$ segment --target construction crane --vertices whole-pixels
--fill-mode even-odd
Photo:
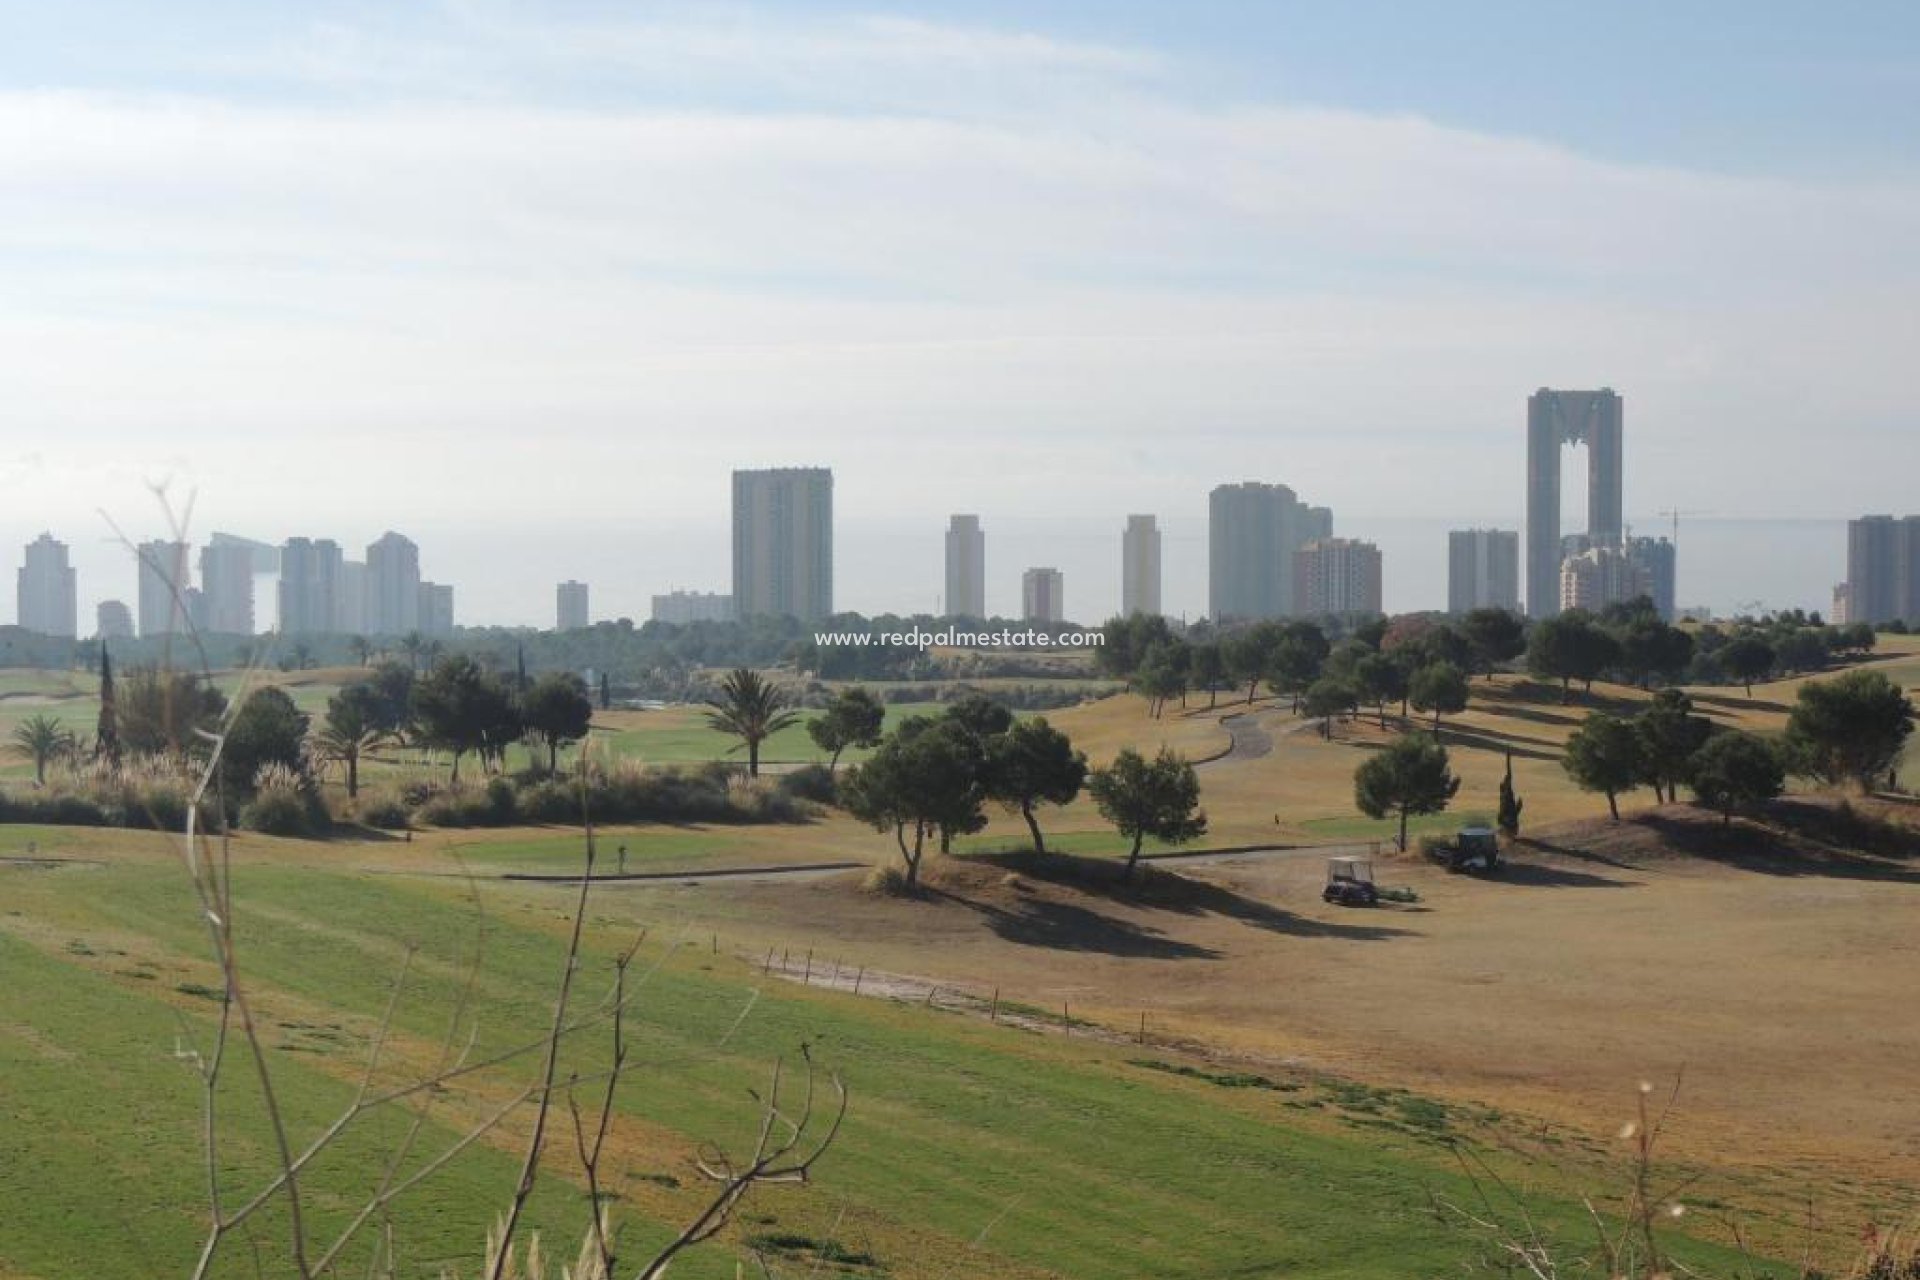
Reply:
[[[1679,526],[1682,517],[1696,517],[1713,515],[1711,511],[1673,508],[1661,510],[1657,514],[1662,517],[1670,517],[1672,521],[1672,543],[1677,551]]]

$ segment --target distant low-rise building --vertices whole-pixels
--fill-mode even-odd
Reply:
[[[734,615],[734,600],[730,594],[676,590],[663,595],[652,595],[650,616],[653,621],[679,626],[705,621],[716,622],[731,620]]]
[[[132,611],[125,602],[115,599],[101,601],[96,608],[96,637],[105,640],[133,638],[135,633]]]
[[[569,580],[558,585],[556,592],[556,629],[563,632],[584,629],[589,626],[589,590],[586,583]]]
[[[450,637],[454,631],[454,589],[452,585],[423,581],[418,584],[417,616],[420,624],[418,629],[423,636],[439,638]]]
[[[1035,567],[1024,571],[1022,583],[1023,619],[1030,622],[1057,623],[1064,620],[1063,592],[1063,575],[1059,569],[1051,567]]]
[[[1596,612],[1612,604],[1626,602],[1640,596],[1652,596],[1652,586],[1645,566],[1618,546],[1603,545],[1590,547],[1563,560],[1559,584],[1559,610],[1579,609]]]
[[[1377,545],[1349,538],[1312,539],[1294,554],[1293,584],[1295,593],[1294,614],[1305,617],[1363,615],[1382,613],[1382,557]]]

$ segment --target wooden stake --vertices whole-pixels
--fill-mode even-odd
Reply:
[[[853,994],[858,995],[864,974],[864,965],[862,965],[857,973],[853,989]]]
[[[810,985],[811,962],[813,953],[810,947],[805,958],[805,965],[803,973],[803,985]]]
[[[1141,1011],[1138,1038],[1138,1043],[1143,1047],[1146,1043],[1146,1013]]]
[[[995,987],[990,1012],[990,1022],[997,1022],[997,1014],[1000,995],[999,988]]]

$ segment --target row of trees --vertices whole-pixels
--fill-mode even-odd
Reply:
[[[942,716],[912,716],[882,738],[870,759],[850,770],[838,790],[840,800],[852,815],[895,837],[908,886],[916,884],[931,839],[946,853],[954,836],[976,832],[986,826],[988,805],[996,804],[1024,818],[1036,853],[1046,852],[1038,810],[1071,803],[1085,788],[1102,814],[1131,844],[1126,873],[1132,876],[1147,838],[1178,845],[1204,834],[1207,821],[1199,806],[1199,782],[1190,764],[1165,748],[1151,761],[1132,749],[1123,750],[1109,767],[1093,771],[1065,734],[1039,717],[1016,721],[1008,709],[982,697],[951,705]]]
[[[1593,714],[1569,739],[1562,767],[1580,787],[1606,795],[1611,816],[1618,820],[1618,795],[1648,785],[1664,803],[1676,800],[1679,786],[1689,786],[1701,801],[1720,811],[1727,822],[1735,811],[1755,809],[1781,794],[1789,774],[1826,784],[1869,790],[1890,776],[1914,727],[1915,708],[1898,686],[1876,671],[1856,671],[1802,686],[1782,740],[1716,727],[1693,712],[1692,700],[1676,690],[1662,690],[1644,710],[1631,717]]]

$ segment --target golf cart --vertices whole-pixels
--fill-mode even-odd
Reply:
[[[1328,861],[1326,882],[1323,892],[1323,900],[1329,904],[1370,907],[1378,905],[1379,893],[1374,881],[1372,863],[1367,857],[1332,857]]]
[[[1500,856],[1497,835],[1491,827],[1475,825],[1461,828],[1453,840],[1429,846],[1429,856],[1443,865],[1448,871],[1475,874],[1492,874],[1500,869]]]

